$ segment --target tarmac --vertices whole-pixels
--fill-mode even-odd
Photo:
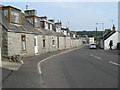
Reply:
[[[114,48],[111,52],[111,50],[103,50],[106,52],[111,53],[116,55],[120,55],[120,50],[114,50]]]
[[[33,58],[35,61],[38,57],[39,58],[39,62],[40,61],[48,57],[59,53],[64,52],[70,49],[65,49],[67,50],[61,50],[50,52],[44,53],[36,56],[26,57],[22,58],[23,63],[11,62],[7,60],[2,61],[2,67],[1,66],[0,68],[2,68],[2,77],[2,81],[6,80],[12,73],[13,71],[17,71],[19,68],[23,66],[23,68],[25,64],[26,65],[33,61]],[[104,50],[105,52],[112,53],[118,55],[118,50],[114,50],[110,51],[111,50]]]
[[[8,61],[10,60],[2,60],[2,66],[0,66],[1,69],[2,67],[2,81],[6,80],[12,73],[12,72],[16,71],[21,67],[23,67],[28,64],[32,62],[33,60],[34,58],[34,60],[38,58],[40,59],[38,60],[42,60],[50,56],[63,52],[68,50],[70,49],[64,49],[66,50],[61,50],[50,52],[44,53],[39,55],[27,57],[23,57],[22,59],[23,63],[13,62]]]

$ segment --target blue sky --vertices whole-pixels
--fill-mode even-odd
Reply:
[[[47,16],[49,20],[50,19],[61,20],[63,22],[63,26],[69,26],[71,30],[91,30],[91,31],[95,30],[96,26],[96,23],[100,23],[104,23],[104,28],[111,28],[113,23],[114,24],[115,24],[116,28],[118,28],[118,3],[116,2],[2,2],[3,5],[10,5],[20,9],[23,11],[25,10],[27,4],[28,6],[29,4],[29,9],[36,9],[37,11],[38,16]],[[97,24],[98,30],[100,30],[102,29],[102,25],[100,24],[98,26]],[[68,23],[69,21],[69,25]],[[113,19],[113,22],[112,21]]]

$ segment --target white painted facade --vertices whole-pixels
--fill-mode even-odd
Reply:
[[[66,30],[62,30],[62,32],[66,37],[67,35],[67,31]]]
[[[49,29],[49,23],[50,25],[50,30],[53,30],[52,25],[53,27],[53,23],[47,20],[44,19],[40,21],[43,21],[45,26],[44,25],[45,29]]]
[[[56,32],[61,33],[61,27],[60,26],[56,26]]]
[[[76,34],[73,34],[73,38],[76,38]]]
[[[113,45],[112,49],[116,49],[117,47],[117,43],[120,42],[120,38],[119,40],[120,36],[120,34],[117,30],[116,32],[104,41],[104,49],[107,50],[109,49],[109,44],[110,40],[113,40]]]
[[[94,42],[94,37],[89,37],[89,44],[93,44]]]

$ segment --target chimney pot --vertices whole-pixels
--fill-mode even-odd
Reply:
[[[113,25],[112,30],[113,31],[115,31],[115,25]]]
[[[26,10],[28,10],[28,5],[26,5]]]

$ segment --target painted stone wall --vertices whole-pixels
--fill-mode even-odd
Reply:
[[[64,37],[59,37],[59,50],[65,49],[65,46]]]

